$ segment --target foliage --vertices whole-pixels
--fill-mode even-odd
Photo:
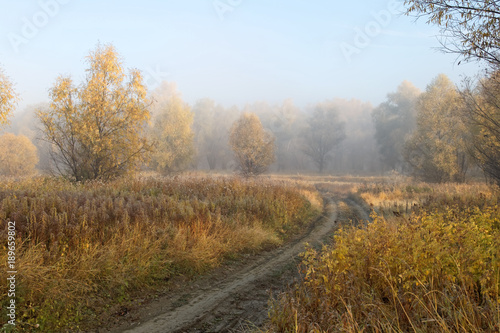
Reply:
[[[413,173],[418,177],[424,180],[433,182],[454,181],[464,181],[469,165],[466,143],[467,139],[467,129],[460,116],[460,110],[462,106],[460,96],[452,83],[445,75],[441,74],[429,85],[424,93],[420,96],[416,106],[417,112],[417,129],[405,144],[404,157],[413,168]]]
[[[7,133],[0,136],[0,175],[13,176],[21,176],[33,174],[35,171],[35,167],[38,162],[37,148],[33,144],[29,138],[23,135],[16,135],[9,133]]]
[[[427,22],[439,26],[444,37],[442,41],[443,49],[448,52],[458,53],[467,60],[484,60],[495,66],[500,65],[500,55],[498,51],[500,47],[500,6],[498,1],[441,0],[405,0],[405,3],[408,7],[406,14],[429,17]]]
[[[18,95],[15,93],[12,82],[9,79],[4,73],[0,67],[0,125],[4,125],[8,123],[8,118],[14,109],[18,100]]]
[[[374,123],[376,132],[375,136],[383,163],[392,170],[403,171],[404,161],[402,155],[405,141],[408,135],[415,129],[416,123],[416,117],[415,104],[421,92],[408,81],[403,81],[398,87],[396,92],[387,94],[387,100],[379,105],[372,113],[372,119]]]
[[[345,124],[339,120],[338,113],[335,107],[330,102],[326,102],[317,104],[308,120],[308,128],[303,132],[304,143],[303,152],[310,157],[317,167],[319,172],[322,173],[327,165],[328,161],[332,158],[332,151],[341,141],[345,139]]]
[[[471,134],[471,139],[468,146],[474,159],[482,170],[495,182],[500,186],[500,70],[497,70],[484,80],[481,80],[474,88],[470,81],[466,82],[466,86],[461,92],[465,105],[463,114],[465,122],[470,126]]]
[[[496,332],[500,326],[500,215],[498,197],[484,194],[470,198],[465,203],[460,196],[449,197],[444,193],[435,193],[436,197],[407,218],[392,216],[389,220],[373,214],[374,221],[363,228],[345,227],[336,233],[334,244],[323,248],[320,253],[310,248],[303,256],[303,280],[273,301],[270,311],[271,326],[269,331],[286,332]]]
[[[218,265],[226,258],[233,258],[244,252],[253,252],[276,246],[293,234],[318,213],[321,207],[313,207],[302,195],[315,190],[304,187],[297,189],[280,182],[243,180],[230,178],[175,178],[120,179],[105,184],[99,181],[76,183],[50,178],[37,178],[21,181],[0,180],[0,228],[5,231],[0,234],[0,240],[4,249],[0,254],[0,260],[7,262],[6,240],[7,220],[16,221],[16,264],[18,268],[16,301],[19,329],[26,332],[37,325],[42,332],[71,331],[87,331],[87,325],[99,326],[120,305],[138,295],[142,298],[158,290],[168,288],[168,281],[182,275],[189,277],[206,271]],[[7,299],[7,284],[0,284],[0,298],[4,306]],[[6,323],[5,306],[0,312],[0,326]],[[6,270],[1,270],[0,275],[1,280],[6,280]]]
[[[130,70],[129,81],[124,83],[125,75],[117,53],[112,45],[99,45],[86,58],[89,65],[85,82],[77,88],[70,77],[59,76],[50,92],[51,103],[49,109],[37,111],[37,115],[42,123],[45,140],[52,144],[54,161],[58,172],[77,181],[96,179],[108,179],[134,171],[144,159],[144,155],[150,148],[143,135],[143,127],[149,116],[146,99],[146,92],[141,73],[137,70]]]
[[[185,170],[194,157],[194,135],[191,127],[193,122],[193,114],[187,104],[183,102],[179,94],[175,92],[170,96],[161,100],[155,108],[156,109],[151,138],[155,145],[155,149],[152,155],[151,166],[156,170],[162,173],[167,174]],[[160,86],[153,94],[153,98],[157,99],[160,95],[166,93],[161,91],[164,86]]]
[[[274,137],[263,128],[259,119],[255,114],[249,113],[243,113],[237,121],[233,125],[230,132],[229,142],[235,156],[240,172],[245,176],[252,176],[264,173],[275,160],[275,152]]]

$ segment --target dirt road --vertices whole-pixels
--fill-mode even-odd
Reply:
[[[212,275],[191,285],[177,295],[167,299],[159,300],[143,309],[141,313],[130,314],[134,319],[112,331],[115,332],[144,333],[185,332],[240,332],[252,327],[260,327],[267,318],[267,305],[271,291],[279,291],[296,276],[297,255],[303,251],[306,243],[316,245],[325,240],[327,236],[333,232],[337,225],[338,211],[337,207],[339,199],[325,198],[325,207],[322,217],[318,219],[305,235],[288,245],[252,259],[248,263],[226,267],[226,271],[221,273]],[[345,199],[344,203],[360,211],[363,218],[367,215],[359,206]]]

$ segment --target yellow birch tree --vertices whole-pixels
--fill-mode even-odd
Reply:
[[[189,106],[184,102],[176,91],[171,92],[167,83],[163,83],[153,94],[153,99],[159,103],[155,106],[155,114],[153,127],[151,133],[151,138],[155,148],[152,157],[150,165],[155,170],[164,174],[169,174],[185,170],[193,159],[195,154],[194,141],[194,134],[192,129],[193,119],[193,114]]]
[[[50,92],[51,103],[49,109],[37,111],[37,115],[43,126],[45,140],[52,144],[53,149],[52,154],[57,170],[62,174],[77,181],[100,179],[106,180],[134,171],[145,159],[151,147],[143,133],[150,116],[146,94],[146,90],[141,73],[137,69],[130,70],[127,78],[115,48],[111,45],[99,45],[86,58],[89,65],[84,83],[77,88],[70,77],[59,76]]]

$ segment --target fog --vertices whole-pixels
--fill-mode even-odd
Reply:
[[[457,66],[454,55],[438,53],[432,48],[438,46],[436,28],[402,15],[402,4],[397,1],[364,1],[352,3],[281,1],[271,3],[243,1],[152,1],[140,4],[132,1],[84,1],[40,0],[17,2],[1,1],[0,25],[3,36],[1,41],[0,66],[12,81],[20,98],[9,127],[2,131],[26,135],[38,146],[40,157],[39,169],[44,170],[50,166],[34,114],[36,109],[46,107],[50,101],[48,92],[59,75],[70,75],[77,85],[84,81],[87,67],[85,58],[98,43],[113,44],[125,68],[136,68],[142,72],[148,95],[158,101],[173,94],[178,95],[189,107],[193,116],[192,126],[196,155],[186,170],[230,170],[234,168],[231,150],[227,143],[230,127],[244,111],[257,114],[264,128],[275,136],[276,160],[270,170],[274,172],[309,172],[365,174],[383,173],[393,169],[403,171],[403,166],[389,163],[382,153],[383,138],[376,136],[376,124],[373,114],[405,79],[422,92],[438,73],[443,73],[458,84],[462,76],[477,73],[477,65],[468,64]],[[327,129],[314,128],[313,120],[319,109],[335,115],[337,138],[331,138],[331,148],[321,156],[313,157],[312,136]],[[163,86],[163,93],[154,95]]]

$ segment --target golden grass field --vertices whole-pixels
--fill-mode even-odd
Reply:
[[[17,330],[7,324],[8,287],[2,283],[0,321],[2,331],[35,332],[51,332],[84,330],[104,322],[116,308],[140,296],[149,297],[172,287],[170,281],[180,276],[190,278],[207,273],[227,260],[243,258],[242,254],[264,251],[281,245],[303,230],[321,211],[323,203],[319,191],[333,198],[346,196],[371,209],[371,223],[345,223],[336,233],[331,243],[320,250],[310,249],[304,253],[300,267],[302,280],[270,300],[268,332],[500,332],[500,214],[498,189],[481,184],[430,184],[413,182],[405,178],[333,176],[275,175],[249,179],[220,175],[195,174],[169,178],[151,175],[108,182],[71,183],[57,178],[38,177],[21,180],[0,179],[0,219],[3,227],[1,261],[8,262],[7,221],[16,221],[16,282]],[[347,203],[339,199],[337,209],[349,211]],[[5,269],[0,272],[0,279],[5,281],[7,274]]]
[[[168,281],[177,276],[193,276],[206,272],[219,265],[227,258],[237,258],[241,253],[256,252],[278,246],[321,212],[321,199],[311,187],[304,186],[296,187],[277,180],[246,180],[234,177],[183,176],[172,178],[150,177],[115,181],[108,183],[93,182],[77,184],[54,178],[43,177],[21,180],[0,180],[0,219],[2,225],[0,261],[7,262],[7,221],[16,221],[16,266],[18,271],[16,284],[17,326],[18,332],[35,331],[51,332],[62,331],[76,331],[106,320],[113,306],[124,303],[138,295],[154,294],[155,290],[168,288]],[[2,283],[1,296],[0,327],[7,322],[6,307],[9,301],[6,284]],[[0,273],[0,279],[6,282],[7,274],[5,268]]]
[[[332,244],[319,251],[310,248],[304,255],[301,267],[303,279],[271,301],[269,332],[500,332],[500,214],[498,190],[481,184],[455,184],[395,183],[386,181],[382,183],[353,184],[353,193],[362,198],[372,207],[372,222],[358,227],[349,225],[339,229]]]

